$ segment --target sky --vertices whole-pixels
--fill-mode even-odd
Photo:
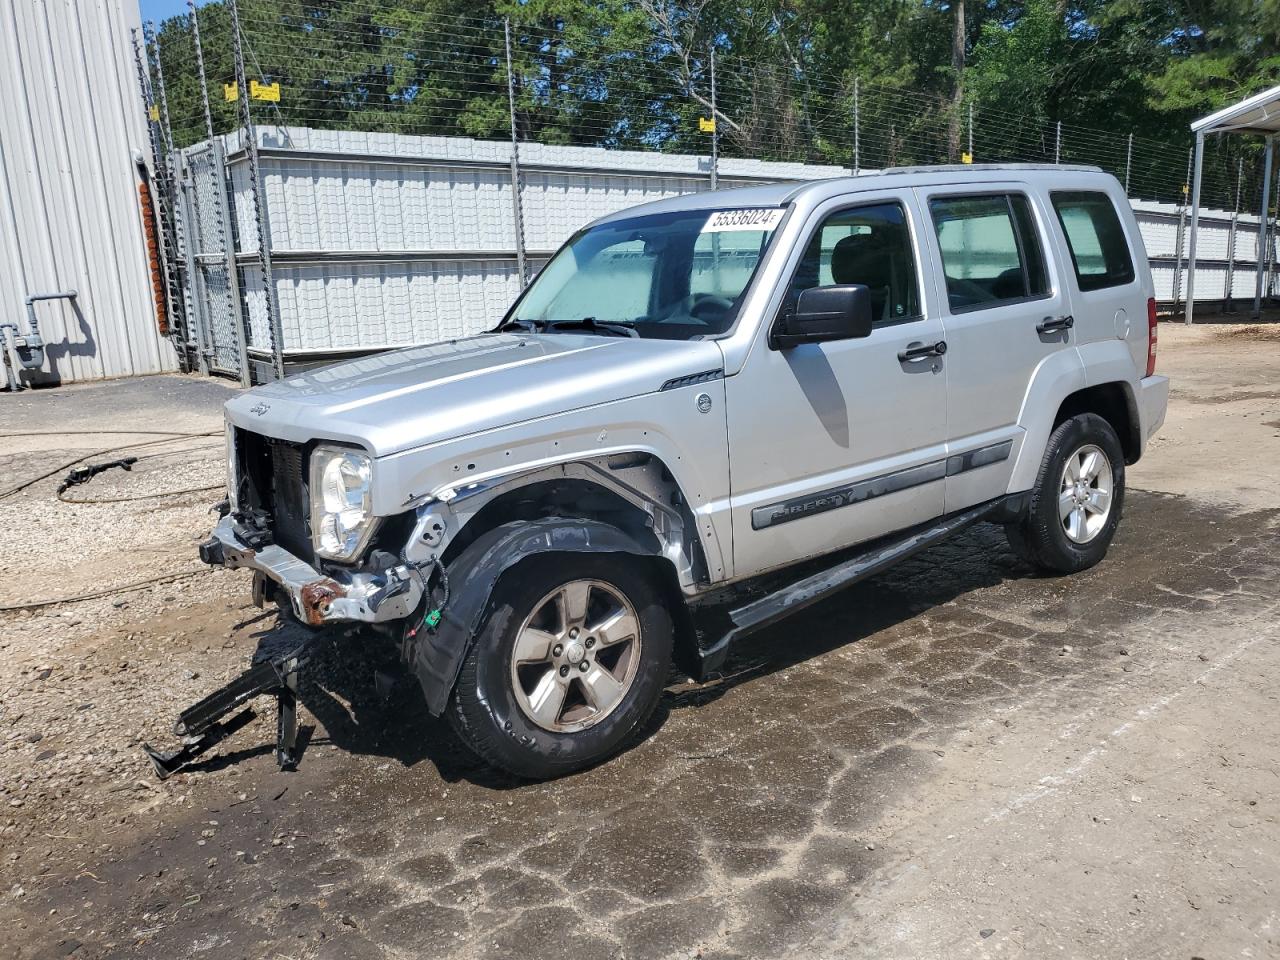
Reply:
[[[186,0],[140,0],[141,17],[142,21],[152,20],[159,24],[165,19],[178,14],[185,14],[188,9]]]

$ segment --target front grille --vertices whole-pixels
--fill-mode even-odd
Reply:
[[[263,436],[237,428],[235,441],[237,454],[238,500],[241,507],[261,511],[265,514],[275,542],[291,553],[309,563],[314,561],[310,526],[308,480],[308,454],[304,445]]]

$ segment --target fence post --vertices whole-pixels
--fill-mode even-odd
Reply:
[[[968,105],[968,152],[971,163],[974,159],[974,151],[973,136],[974,132],[973,119],[973,103],[971,100]]]
[[[152,154],[153,164],[158,165],[162,152],[159,140],[158,123],[152,118],[155,105],[146,67],[144,63],[138,37],[138,29],[131,29],[132,44],[139,88],[147,118],[147,128]]]
[[[1268,209],[1268,220],[1270,224],[1270,229],[1267,235],[1266,256],[1266,273],[1264,291],[1264,300],[1270,301],[1274,293],[1273,284],[1277,232],[1280,228],[1280,223],[1277,218],[1271,216]],[[1278,172],[1273,199],[1272,207],[1276,206],[1276,200],[1280,198],[1280,172]]]
[[[1124,181],[1126,196],[1130,196],[1130,183],[1133,145],[1133,134],[1129,133],[1127,140],[1127,146],[1125,170],[1125,181]]]
[[[160,289],[152,289],[158,322],[163,325],[162,333],[167,335],[171,327],[170,313],[173,309],[173,295],[176,288],[170,279],[171,259],[168,249],[168,236],[164,193],[167,181],[160,175],[161,162],[165,155],[158,115],[158,109],[150,81],[148,64],[144,63],[144,48],[139,42],[139,30],[130,29],[139,88],[147,118],[147,128],[151,153],[150,167],[143,162],[141,173],[140,202],[148,205],[144,213],[152,217],[152,227],[156,244],[154,269],[161,275],[152,277],[153,284],[159,283]],[[153,168],[157,176],[150,174]]]
[[[1233,295],[1235,261],[1236,257],[1237,233],[1243,170],[1243,158],[1239,158],[1238,166],[1237,188],[1232,216],[1230,221],[1227,250],[1226,274],[1223,307],[1221,312],[1226,313],[1234,310]]]
[[[1059,165],[1061,154],[1062,132],[1062,123],[1060,119],[1056,124],[1056,133],[1055,146],[1054,163]]]
[[[504,42],[511,142],[511,177],[517,270],[521,291],[527,283],[527,270],[522,205],[522,177],[519,159],[519,148],[515,101],[515,83],[511,47],[510,24],[509,18],[504,18]]]
[[[718,185],[718,128],[715,48],[713,44],[710,49],[710,89],[712,129],[711,134],[711,162],[710,181],[712,190],[716,190]]]
[[[213,140],[214,132],[208,90],[207,78],[197,11],[195,0],[187,0],[192,30],[199,83],[202,108],[206,131],[206,135],[209,140]]]
[[[854,136],[853,171],[856,176],[860,171],[860,78],[855,76],[853,98],[853,132]]]
[[[284,378],[283,341],[282,325],[276,303],[270,246],[270,227],[264,186],[261,179],[257,140],[250,109],[250,90],[246,75],[237,0],[227,0],[232,21],[232,47],[246,156],[248,163],[258,245],[258,257],[263,280],[264,301],[266,305],[273,371],[277,379]]]
[[[1188,176],[1192,184],[1191,203],[1191,224],[1188,251],[1188,268],[1185,324],[1193,323],[1197,261],[1197,248],[1199,228],[1205,140],[1203,132],[1197,132],[1195,140],[1194,155],[1194,173]]]
[[[248,354],[239,297],[239,280],[236,269],[236,254],[230,241],[229,222],[225,212],[228,202],[227,169],[220,159],[221,155],[214,147],[214,113],[209,105],[209,77],[205,72],[205,48],[200,37],[200,16],[196,12],[196,0],[187,0],[188,15],[191,19],[191,39],[196,48],[196,77],[200,83],[200,105],[205,117],[205,138],[209,142],[210,174],[215,175],[219,193],[218,210],[214,211],[214,228],[218,234],[218,251],[223,258],[227,272],[227,293],[230,309],[230,327],[236,341],[236,357],[241,387],[252,387],[253,382],[248,371]],[[205,311],[205,325],[206,343],[201,346],[213,357],[217,347],[207,279],[197,261],[202,286],[198,300]],[[200,191],[192,186],[191,196],[198,220],[203,225],[205,220],[200,208]],[[201,255],[204,255],[205,233],[201,229]]]
[[[1274,136],[1268,136],[1265,141],[1264,152],[1264,168],[1262,201],[1259,220],[1256,254],[1256,283],[1253,314],[1254,319],[1260,319],[1263,289],[1264,264],[1268,247],[1267,237],[1269,220],[1270,198],[1274,148]]]
[[[1177,313],[1181,303],[1182,275],[1185,235],[1187,195],[1186,183],[1184,179],[1184,187],[1181,193],[1181,199],[1179,207],[1179,218],[1175,249],[1176,265],[1173,286],[1173,313]],[[1186,178],[1190,179],[1191,163],[1191,152],[1189,152]]]
[[[230,301],[231,327],[234,335],[240,384],[246,388],[252,385],[247,349],[247,335],[242,310],[233,238],[228,208],[228,196],[229,192],[225,154],[215,136],[208,93],[208,82],[195,0],[188,0],[205,128],[209,145],[210,169],[216,177],[219,196],[214,226],[219,238],[219,251],[224,260],[227,279],[227,297]],[[210,317],[209,348],[214,349],[215,337]],[[195,206],[199,214],[199,193],[193,189],[192,193]],[[207,292],[207,280],[202,274],[201,279]]]

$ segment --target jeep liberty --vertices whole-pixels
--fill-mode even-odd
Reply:
[[[311,627],[363,625],[371,642],[395,642],[434,715],[445,714],[464,741],[486,761],[526,778],[550,778],[597,762],[622,748],[654,712],[674,658],[697,677],[718,669],[732,641],[979,521],[1003,523],[1013,550],[1036,571],[1065,575],[1103,559],[1123,512],[1126,471],[1164,420],[1169,382],[1156,374],[1156,302],[1140,232],[1119,182],[1094,167],[1014,165],[895,169],[856,177],[684,195],[608,215],[572,235],[488,334],[358,358],[259,387],[226,404],[229,496],[202,559],[254,572],[254,593]],[[228,731],[216,720],[259,691],[281,696],[281,764],[288,762],[296,672],[304,652],[257,667],[182,716],[183,751],[155,757],[162,774]],[[771,588],[715,619],[706,606],[767,574]]]

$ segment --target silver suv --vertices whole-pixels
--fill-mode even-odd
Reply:
[[[1005,524],[1013,550],[1039,572],[1072,573],[1102,560],[1122,514],[1126,472],[1164,419],[1169,382],[1155,374],[1156,324],[1152,282],[1137,225],[1118,181],[1094,168],[1055,166],[908,168],[844,179],[696,194],[636,207],[596,221],[572,236],[488,334],[366,357],[262,386],[226,404],[230,499],[202,555],[206,561],[254,570],[256,597],[273,599],[305,625],[365,624],[397,643],[434,714],[445,713],[464,740],[487,761],[527,778],[551,777],[602,760],[631,738],[655,709],[673,657],[702,676],[718,669],[732,641],[980,520]],[[734,588],[769,572],[769,590],[734,604]],[[783,569],[822,556],[827,563],[790,576]]]

